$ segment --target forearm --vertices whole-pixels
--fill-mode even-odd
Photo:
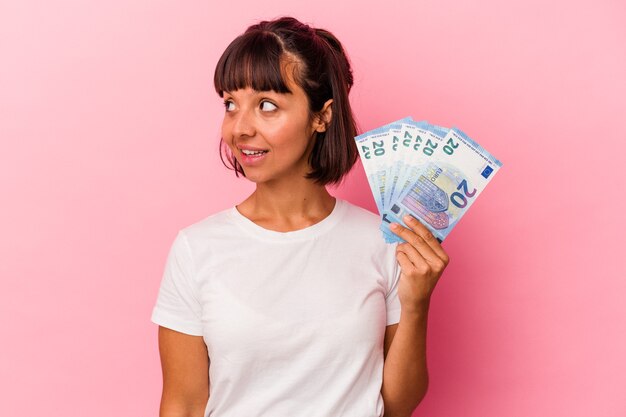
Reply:
[[[159,417],[202,417],[204,414],[204,408],[199,408],[192,410],[174,408],[166,407],[161,407],[159,413]]]
[[[402,310],[400,321],[391,345],[385,359],[383,374],[382,394],[384,402],[385,417],[410,417],[413,411],[426,394],[428,383],[428,377],[426,355],[426,338],[428,311],[429,306],[426,302],[421,308],[408,311]]]
[[[161,400],[159,412],[159,417],[203,417],[207,401],[191,403],[182,402],[168,396],[164,395]]]

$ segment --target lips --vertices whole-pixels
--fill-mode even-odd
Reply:
[[[241,164],[246,167],[250,167],[259,166],[265,159],[269,151],[260,151],[256,153],[252,153],[248,155],[242,151],[239,158]]]

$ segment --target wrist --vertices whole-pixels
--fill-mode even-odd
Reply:
[[[418,318],[427,316],[429,309],[430,303],[430,299],[425,299],[415,303],[413,303],[410,305],[401,305],[401,314],[406,317]]]

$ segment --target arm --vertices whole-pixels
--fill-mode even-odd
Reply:
[[[397,325],[388,326],[385,337],[386,352],[383,373],[382,393],[384,404],[384,417],[410,417],[413,411],[425,396],[428,385],[428,376],[426,360],[426,333],[428,308],[426,304],[421,311],[402,311],[400,321]]]
[[[428,374],[426,360],[426,334],[429,306],[432,293],[440,277],[450,261],[449,257],[433,234],[420,222],[412,216],[405,216],[404,220],[410,228],[406,228],[397,223],[391,223],[391,230],[406,241],[396,246],[396,257],[401,269],[398,287],[398,296],[401,306],[400,320],[386,355],[383,372],[383,382],[381,390],[384,402],[385,417],[410,417],[415,408],[425,396],[428,386]]]
[[[163,377],[163,389],[159,413],[159,417],[202,417],[209,397],[209,363],[208,352],[202,336],[194,336],[178,332],[159,325],[158,338]]]

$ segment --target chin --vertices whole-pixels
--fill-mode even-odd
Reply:
[[[266,182],[270,180],[271,179],[261,174],[256,173],[252,172],[247,172],[244,170],[245,175],[245,179],[246,179],[251,182],[256,183],[261,183]]]

